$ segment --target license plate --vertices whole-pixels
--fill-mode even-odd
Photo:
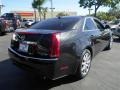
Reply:
[[[24,43],[20,43],[19,48],[20,51],[24,52],[28,52],[28,46],[29,48],[28,44]]]

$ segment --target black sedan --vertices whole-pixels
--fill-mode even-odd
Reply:
[[[69,16],[67,17],[61,17],[49,19],[38,23],[34,25],[30,28],[26,30],[16,30],[11,41],[11,44],[8,50],[9,51],[9,55],[14,64],[21,68],[25,70],[30,70],[30,71],[38,73],[43,77],[49,78],[54,80],[68,75],[74,75],[79,78],[81,79],[85,77],[88,73],[90,69],[91,65],[92,58],[98,53],[103,50],[109,50],[111,49],[112,41],[112,36],[111,31],[107,28],[103,26],[99,20],[93,17],[83,16]]]

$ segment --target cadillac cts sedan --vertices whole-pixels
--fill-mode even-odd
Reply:
[[[93,17],[83,16],[68,16],[66,17],[58,17],[39,22],[28,29],[26,30],[16,30],[12,37],[11,44],[8,50],[9,54],[10,57],[14,64],[22,69],[34,72],[39,73],[40,76],[48,78],[54,80],[66,76],[70,75],[74,75],[80,79],[84,78],[88,73],[90,69],[91,65],[91,62],[95,55],[101,51],[106,49],[107,50],[111,49],[112,41],[111,31],[107,28],[103,26],[99,20]]]

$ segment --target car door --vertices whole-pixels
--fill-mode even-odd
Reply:
[[[109,43],[110,37],[109,29],[105,29],[104,27],[99,20],[95,19],[94,18],[95,25],[96,23],[97,28],[101,33],[100,37],[101,35],[100,40],[101,38],[101,47],[100,45],[102,51]]]
[[[99,31],[93,19],[91,18],[86,18],[84,28],[85,35],[88,39],[89,40],[94,51],[94,55],[96,55],[101,49],[101,45],[102,43],[101,38],[101,34],[100,29]]]

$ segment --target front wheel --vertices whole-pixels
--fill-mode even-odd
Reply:
[[[113,37],[111,37],[108,45],[105,49],[106,50],[110,50],[112,47],[113,41]]]
[[[90,69],[91,65],[92,56],[90,50],[86,49],[85,49],[82,54],[80,61],[80,63],[78,69],[76,73],[77,78],[81,79],[85,77],[88,73]]]

